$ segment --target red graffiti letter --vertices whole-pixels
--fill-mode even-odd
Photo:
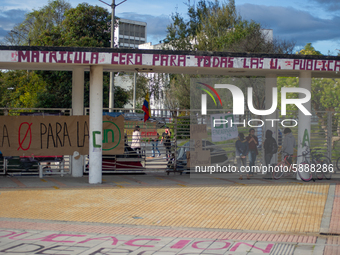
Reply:
[[[55,240],[54,240],[55,238],[65,236],[69,236],[73,237],[71,236],[78,237],[84,237],[87,235],[77,235],[61,234],[54,234],[47,236],[43,239],[40,241],[53,242],[65,242],[69,243],[74,242],[76,241],[70,241],[64,240],[66,241],[59,240],[61,241]]]
[[[199,241],[192,244],[192,247],[197,249],[206,250],[218,250],[225,249],[229,247],[231,243],[221,240],[217,240],[215,241]],[[212,243],[217,242],[224,242],[226,243],[225,246],[224,246],[221,248],[213,248],[209,249],[205,248],[200,248],[196,245],[199,243],[203,243],[201,242],[208,242]]]
[[[111,240],[112,238],[113,242],[112,245],[116,245],[117,244],[119,240],[116,238],[112,236],[107,236],[103,237],[95,238],[90,238],[80,242],[78,243],[83,243],[94,240]]]
[[[171,248],[176,249],[180,249],[184,248],[187,244],[191,242],[191,240],[180,240],[180,241],[170,247]]]
[[[31,127],[32,123],[30,123],[24,122],[20,124],[18,134],[18,138],[19,148],[16,150],[20,150],[21,149],[25,151],[29,149],[32,141],[32,136]],[[20,136],[21,130],[21,128],[23,124],[27,124],[28,126],[27,130],[23,139],[21,141],[21,134]],[[26,139],[28,132],[30,132],[30,138],[29,143],[27,147],[27,148],[24,149],[22,146],[24,142]]]
[[[230,251],[236,251],[237,248],[242,244],[249,246],[253,248],[255,248],[259,250],[263,251],[263,253],[270,253],[271,248],[275,245],[273,244],[268,244],[266,248],[264,249],[262,249],[253,245],[247,243],[241,242],[238,243],[231,248]]]
[[[160,241],[162,239],[149,239],[145,238],[147,239],[136,239],[130,240],[126,242],[125,241],[125,245],[135,246],[142,247],[154,247],[154,245],[142,245],[134,244],[134,242],[144,240],[156,241]]]

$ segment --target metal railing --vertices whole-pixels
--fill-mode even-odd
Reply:
[[[152,132],[159,132],[158,147],[161,157],[157,157],[158,151],[155,151],[155,157],[152,157],[152,148],[156,149],[151,137],[147,135],[150,128],[143,124],[143,112],[139,109],[111,109],[105,108],[103,112],[120,112],[126,114],[126,120],[124,129],[125,135],[125,150],[131,150],[132,132],[134,128],[133,121],[139,121],[141,133],[147,134],[142,137],[141,146],[142,154],[132,156],[127,153],[120,155],[103,156],[103,161],[107,160],[107,165],[103,165],[103,172],[154,172],[170,170],[179,170],[187,165],[186,153],[190,150],[190,124],[207,124],[208,137],[204,143],[208,150],[211,146],[225,152],[228,160],[221,160],[230,164],[235,164],[235,145],[236,139],[211,144],[210,127],[211,127],[210,118],[200,115],[200,110],[178,109],[152,109],[152,121],[157,123],[156,128],[152,129]],[[340,113],[336,112],[324,111],[326,112],[312,112],[311,124],[310,145],[311,148],[320,148],[321,153],[330,157],[334,163],[340,155]],[[49,114],[58,112],[63,115],[72,115],[72,109],[52,108],[47,109],[35,108],[0,108],[0,115],[18,115],[23,112],[37,113],[42,114]],[[21,165],[9,159],[0,159],[0,173],[17,174],[26,172],[31,172],[38,173],[39,165],[32,165],[32,168],[27,171],[21,163]],[[71,157],[65,154],[63,163],[51,163],[53,167],[51,172],[45,172],[45,174],[58,174],[63,175],[71,173]],[[170,159],[165,157],[167,149],[164,145],[164,141],[160,143],[166,125],[171,130],[171,140],[170,151],[171,156]],[[246,111],[243,116],[239,116],[239,122],[245,120],[246,122],[250,119],[262,119],[264,116],[256,116]],[[256,134],[260,140],[260,145],[263,143],[265,136],[265,127],[255,128]],[[279,128],[274,136],[277,140],[279,145],[283,140],[283,131],[284,127],[279,126]],[[264,162],[262,147],[259,145],[259,154],[257,157],[257,165]],[[249,127],[238,127],[238,132],[242,132],[248,134]],[[298,120],[298,116],[297,112],[289,112],[290,118]],[[297,140],[298,127],[291,127],[293,134]],[[87,172],[88,159],[84,156],[84,172]],[[220,109],[214,113],[226,113],[232,110]],[[41,162],[40,165],[44,170],[47,162]],[[88,108],[85,108],[83,113],[88,114]],[[281,121],[286,118],[278,115]],[[212,113],[209,109],[207,113]]]

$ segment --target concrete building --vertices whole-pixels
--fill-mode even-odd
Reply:
[[[165,102],[166,94],[166,86],[169,84],[170,80],[169,74],[161,73],[145,73],[144,75],[148,77],[150,80],[150,89],[151,87],[156,88],[158,88],[158,91],[153,91],[155,92],[151,94],[150,101],[151,109],[158,109],[151,113],[156,116],[160,116],[163,114],[160,110],[168,108],[167,106],[166,108],[166,100]],[[138,49],[157,50],[161,50],[166,46],[162,43],[161,43],[154,45],[150,42],[146,43],[145,43],[138,46]]]
[[[114,34],[115,41],[115,45],[119,48],[137,49],[140,44],[144,44],[147,40],[147,23],[139,21],[124,19],[118,19],[118,26],[115,30],[115,36]],[[127,74],[119,77],[118,74],[114,79],[114,84],[128,91],[132,89],[134,85],[134,81],[133,76]],[[133,108],[133,103],[131,99],[123,108]]]
[[[153,45],[152,44],[151,42],[146,42],[148,43],[140,44],[138,47],[138,49],[147,49],[158,50],[162,50],[164,47],[165,46],[164,43],[161,43]]]
[[[153,73],[148,73],[144,74],[150,79],[150,86],[151,88],[154,82],[162,83],[164,84],[159,85],[159,93],[155,93],[151,95],[150,100],[151,107],[154,109],[166,109],[165,90],[166,86],[170,81],[170,79],[169,74]],[[164,50],[165,48],[168,50],[176,50],[170,45],[166,45],[163,43],[152,45],[151,41],[146,43],[138,45],[138,49],[155,50]],[[266,41],[269,42],[273,40],[273,30],[271,29],[261,29],[261,33],[262,33]],[[197,43],[195,39],[194,38],[191,42],[192,44],[196,44]],[[160,111],[156,111],[155,114],[156,115],[160,114]],[[157,94],[156,98],[155,94]]]
[[[139,44],[144,44],[147,40],[147,23],[145,22],[131,20],[123,19],[119,19],[118,23],[118,27],[115,30],[115,45],[117,45],[119,49],[120,48],[128,48],[137,49]]]
[[[116,76],[114,79],[115,85],[120,87],[127,91],[129,91],[132,89],[133,89],[134,82],[133,75],[126,74],[121,76]],[[124,105],[125,110],[126,109],[130,109],[133,108],[133,101],[131,100],[129,100],[127,104]]]
[[[151,108],[152,112],[152,116],[161,116],[166,114],[163,110],[163,114],[159,109],[166,109],[165,96],[166,98],[165,87],[169,81],[169,74],[159,73],[140,73],[137,75],[143,75],[149,79],[149,91],[151,92],[150,101]],[[131,74],[127,74],[120,76],[115,76],[115,85],[120,87],[128,91],[134,88],[134,75],[130,73]],[[133,108],[133,100],[129,100],[127,104],[123,108],[129,109]],[[136,103],[143,103],[144,97],[141,101],[141,98],[136,98]],[[155,88],[159,88],[156,91]]]

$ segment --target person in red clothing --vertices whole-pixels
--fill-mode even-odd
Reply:
[[[248,155],[249,161],[249,165],[251,173],[255,172],[254,171],[253,167],[255,166],[256,158],[256,157],[258,154],[257,145],[258,147],[258,139],[256,135],[255,137],[255,132],[254,128],[250,128],[252,129],[249,129],[249,134],[246,138],[247,142],[248,140],[249,147],[249,151]]]

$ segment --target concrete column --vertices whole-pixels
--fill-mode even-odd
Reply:
[[[298,149],[298,155],[302,155],[302,152],[305,151],[305,146],[310,146],[311,116],[307,115],[306,115],[300,110],[299,109],[298,116],[298,137],[297,141]],[[302,71],[300,74],[299,79],[299,87],[307,89],[309,91],[311,91],[311,72],[306,71]],[[311,100],[307,101],[309,102],[303,104],[304,107],[310,112],[311,112]],[[297,160],[297,164],[301,163],[303,159],[302,157],[298,157]],[[301,93],[299,93],[299,97],[303,98],[306,96]],[[297,174],[297,179],[300,180],[300,178]],[[308,176],[308,174],[306,174],[306,179]],[[304,174],[306,173],[301,173]]]
[[[265,109],[270,109],[273,103],[273,88],[277,86],[277,75],[275,74],[267,74],[265,78]],[[265,119],[268,120],[268,121],[265,121],[265,127],[263,141],[264,143],[266,130],[270,129],[273,133],[273,136],[278,143],[278,121],[269,121],[273,119],[278,120],[278,114],[277,109],[275,112],[269,115],[265,116]],[[276,163],[278,162],[277,155],[278,154],[274,154],[272,158],[271,163]],[[264,159],[263,158],[263,163],[265,163]]]
[[[89,125],[90,129],[89,150],[89,184],[97,184],[102,182],[102,140],[103,118],[103,66],[90,66],[90,106]]]
[[[83,115],[84,107],[84,69],[80,67],[77,67],[73,69],[72,76],[72,109],[73,115]],[[73,177],[82,177],[83,175],[83,161],[84,157],[83,155],[79,155],[79,153],[75,152],[74,155],[71,155],[72,159],[71,161],[72,163],[71,168]]]
[[[133,112],[135,112],[136,104],[136,86],[137,78],[137,74],[138,73],[134,72],[134,79],[133,94]]]

